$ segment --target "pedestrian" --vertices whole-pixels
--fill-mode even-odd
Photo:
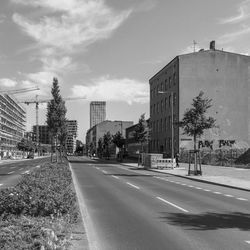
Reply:
[[[176,167],[179,167],[179,153],[176,153],[175,157],[176,161]]]

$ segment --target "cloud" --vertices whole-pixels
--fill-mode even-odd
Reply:
[[[98,40],[108,38],[115,29],[116,29],[127,19],[131,12],[131,10],[122,11],[119,13],[108,7],[103,0],[93,0],[89,1],[77,0],[50,0],[39,1],[41,0],[27,1],[15,0],[16,3],[20,3],[36,7],[46,8],[51,11],[55,12],[60,15],[49,15],[42,18],[38,21],[31,20],[19,14],[15,13],[13,16],[13,21],[20,26],[25,33],[26,33],[41,45],[59,49],[62,51],[71,52],[74,48],[74,46],[81,45],[85,47]]]
[[[4,78],[0,79],[0,86],[7,87],[15,87],[17,84],[18,83],[14,80],[12,80],[7,78]]]
[[[217,39],[217,42],[220,44],[224,44],[232,42],[248,34],[250,34],[250,26],[243,26],[241,29],[233,32],[227,33],[221,36]]]
[[[106,76],[93,80],[92,84],[88,86],[79,85],[75,85],[71,88],[74,97],[83,96],[87,96],[87,99],[92,101],[93,100],[120,101],[127,102],[128,104],[137,103],[147,103],[149,100],[149,95],[148,84],[139,81],[126,78],[120,79],[111,78],[108,76]]]
[[[194,45],[189,45],[191,46],[187,46],[185,49],[181,50],[180,54],[184,54],[193,53],[194,51]],[[197,52],[202,48],[200,46],[196,44],[195,47],[195,52]]]
[[[243,21],[249,18],[250,16],[250,1],[249,0],[242,2],[238,7],[238,13],[237,15],[226,18],[221,19],[220,22],[222,24],[229,24],[238,23]]]

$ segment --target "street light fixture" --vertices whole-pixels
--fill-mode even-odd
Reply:
[[[174,116],[173,112],[174,114],[173,107],[173,96],[174,92],[172,91],[158,91],[158,94],[163,94],[170,93],[171,101],[171,152],[172,164],[174,164],[174,122],[173,120]]]

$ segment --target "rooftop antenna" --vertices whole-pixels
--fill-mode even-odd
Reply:
[[[194,39],[193,42],[193,47],[195,53],[196,51],[196,47],[197,43]]]

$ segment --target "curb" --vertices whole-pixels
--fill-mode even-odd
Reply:
[[[161,173],[179,177],[187,179],[194,181],[201,182],[205,183],[210,184],[226,187],[240,190],[245,191],[246,191],[250,192],[250,189],[243,188],[235,186],[233,186],[225,184],[214,182],[211,181],[198,179],[186,176],[179,175],[177,174],[169,173],[159,172],[155,170],[147,170],[149,171]]]
[[[186,176],[179,175],[177,174],[161,172],[158,171],[153,169],[145,169],[143,170],[154,172],[165,174],[170,174],[168,175],[176,176],[182,178],[188,179],[194,181],[210,184],[231,188],[244,191],[250,192],[250,189],[238,187],[237,186],[233,186],[225,184],[214,182],[206,180],[202,180]],[[126,164],[127,163],[123,163],[120,165],[131,166]]]

